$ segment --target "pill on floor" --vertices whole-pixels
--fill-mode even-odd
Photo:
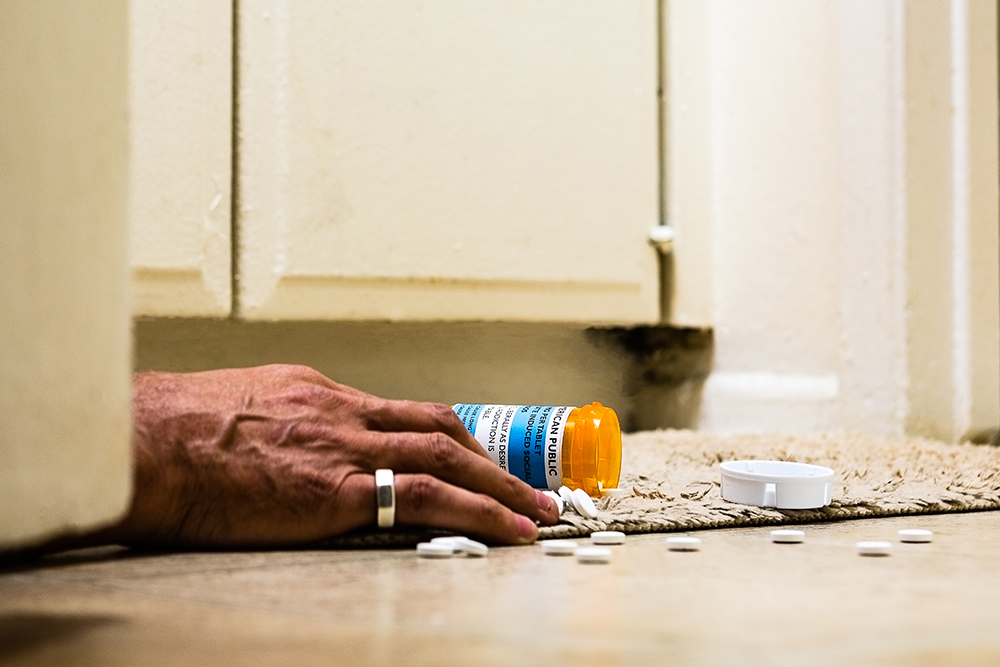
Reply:
[[[892,546],[890,542],[886,541],[858,541],[855,545],[858,554],[864,556],[886,556],[890,555]]]
[[[596,531],[591,534],[590,537],[593,544],[600,545],[617,545],[624,544],[626,540],[626,534],[620,531]]]
[[[933,531],[922,529],[903,529],[898,531],[898,535],[901,542],[914,543],[930,543],[933,539]]]
[[[452,544],[444,542],[426,542],[417,544],[417,555],[424,558],[448,558],[452,557],[454,553],[454,549]]]
[[[668,549],[672,551],[699,551],[701,544],[700,538],[687,536],[674,536],[665,538],[666,544]]]
[[[561,497],[565,505],[573,506],[572,497],[572,490],[565,486],[561,486],[558,491],[559,496]]]
[[[572,503],[574,507],[581,516],[591,519],[596,519],[598,515],[596,507],[593,501],[587,493],[582,489],[577,489],[571,492]]]
[[[784,529],[780,529],[778,530],[772,530],[770,533],[771,540],[776,543],[783,543],[787,544],[798,543],[803,543],[805,534],[803,530]]]
[[[468,556],[479,557],[486,556],[490,549],[484,544],[466,537],[456,537],[453,543],[455,551],[464,553]]]
[[[549,490],[547,490],[542,492],[556,503],[559,513],[562,514],[564,508],[565,502],[561,496],[557,492]]]
[[[430,542],[436,544],[449,544],[453,545],[453,550],[456,539],[460,539],[459,536],[440,536],[440,537],[431,538]]]
[[[573,555],[577,548],[579,548],[579,544],[574,541],[544,541],[542,544],[542,550],[543,554],[553,556],[568,556]]]
[[[602,488],[601,491],[602,497],[620,498],[627,497],[632,495],[632,490],[627,488]]]
[[[609,563],[612,557],[612,551],[605,547],[579,547],[574,552],[577,562],[582,563]]]

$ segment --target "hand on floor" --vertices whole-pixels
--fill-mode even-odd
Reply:
[[[147,373],[135,375],[133,388],[134,494],[131,509],[122,522],[108,532],[108,540],[134,545],[204,547],[288,546],[307,543],[376,524],[375,469],[388,468],[395,472],[396,524],[445,528],[498,543],[527,543],[537,539],[536,521],[548,525],[559,520],[555,503],[494,464],[447,405],[385,400],[334,382],[307,367],[276,365],[185,374]]]

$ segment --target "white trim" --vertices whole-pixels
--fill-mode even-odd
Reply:
[[[719,397],[764,400],[823,401],[836,399],[839,395],[839,377],[836,373],[820,374],[787,373],[771,372],[718,371],[711,374],[706,383],[705,392]]]
[[[970,201],[969,118],[968,7],[967,0],[951,0],[952,134],[952,300],[953,436],[957,440],[969,430],[971,415],[971,322],[969,241],[970,237]]]

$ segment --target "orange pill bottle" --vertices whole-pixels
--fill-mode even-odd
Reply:
[[[596,402],[582,407],[560,406],[477,404],[458,404],[452,407],[468,429],[498,466],[536,488],[556,490],[563,485],[573,489],[581,488],[594,497],[600,497],[603,489],[616,488],[619,483],[622,453],[620,424],[615,411]]]

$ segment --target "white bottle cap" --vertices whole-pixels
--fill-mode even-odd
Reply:
[[[783,529],[770,531],[770,535],[773,542],[778,543],[792,544],[793,543],[803,543],[805,534],[803,530]]]
[[[559,514],[561,515],[564,508],[565,502],[561,496],[557,492],[549,490],[544,490],[543,494],[550,498],[555,502],[558,509]]]
[[[626,536],[624,532],[618,531],[598,531],[591,533],[590,537],[593,544],[602,545],[617,545],[624,544],[626,540]]]
[[[582,489],[577,489],[571,492],[572,502],[574,507],[581,516],[591,519],[596,519],[598,515],[596,507],[593,501],[587,493]]]
[[[577,542],[573,541],[544,541],[542,544],[542,550],[543,554],[553,556],[566,556],[573,555],[576,550],[579,546]]]
[[[577,562],[582,563],[609,563],[612,557],[612,551],[604,547],[579,547],[574,552]]]
[[[672,551],[696,551],[700,550],[701,542],[700,538],[688,536],[673,536],[665,538],[666,544],[668,549]]]
[[[903,529],[898,531],[898,535],[901,542],[914,543],[930,543],[933,539],[933,531],[922,529]]]
[[[424,558],[450,558],[454,554],[454,550],[451,544],[440,542],[425,542],[417,545],[417,555]]]
[[[815,465],[783,461],[741,460],[721,463],[721,497],[730,502],[783,509],[813,509],[828,505],[831,500],[831,484],[835,473],[832,469]]]
[[[858,554],[864,556],[886,556],[890,555],[892,546],[890,542],[886,541],[860,541],[855,544]]]

